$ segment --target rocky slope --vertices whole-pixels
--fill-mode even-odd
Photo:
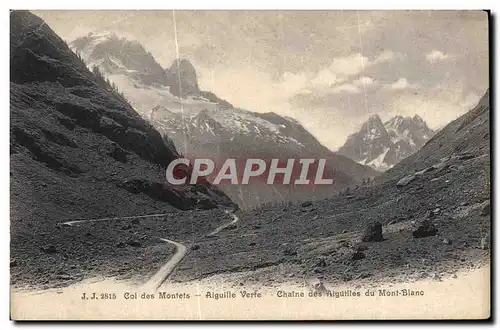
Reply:
[[[345,144],[339,149],[338,153],[346,156],[361,164],[370,166],[375,169],[380,171],[384,171],[392,167],[403,159],[414,153],[418,150],[432,137],[435,132],[429,128],[425,122],[420,116],[408,117],[396,116],[383,123],[378,115],[372,116],[364,123],[359,131],[349,136]]]
[[[491,230],[490,192],[491,188],[489,91],[474,109],[448,125],[431,139],[421,150],[396,165],[369,185],[353,191],[346,195],[314,202],[280,207],[269,207],[241,214],[241,221],[231,230],[221,233],[218,238],[203,241],[173,277],[180,281],[227,272],[248,272],[238,280],[268,284],[291,281],[301,283],[312,278],[332,283],[364,278],[387,282],[391,277],[411,281],[427,277],[435,280],[489,263],[489,237]],[[198,272],[192,273],[195,259]]]
[[[74,249],[85,246],[86,236],[69,240],[57,230],[56,223],[67,220],[173,212],[177,209],[205,209],[235,206],[227,196],[210,185],[191,186],[184,190],[176,190],[164,184],[164,169],[171,161],[179,156],[174,146],[165,144],[161,136],[151,125],[141,118],[127,102],[101,79],[90,72],[85,65],[53,31],[38,17],[26,11],[12,11],[10,15],[11,32],[10,87],[10,177],[11,253],[14,260],[13,282],[21,276],[38,277],[51,267],[37,271],[39,264],[47,263],[53,266],[66,262]],[[93,255],[90,251],[80,268],[92,260]],[[52,253],[53,248],[43,249],[47,245],[53,245],[58,253]],[[68,242],[75,245],[58,248]],[[127,232],[126,236],[134,236],[134,232]]]
[[[142,48],[142,55],[136,57],[133,64],[144,62],[144,69],[130,66],[128,58],[136,54],[125,55],[129,41],[104,33],[90,35],[76,40],[71,44],[74,50],[82,56],[89,66],[99,65],[108,78],[117,85],[138,112],[152,123],[168,141],[173,141],[184,155],[192,158],[201,157],[213,159],[220,165],[228,158],[244,159],[255,157],[267,159],[276,158],[286,159],[293,158],[327,158],[327,176],[334,179],[334,185],[327,187],[306,187],[295,189],[297,187],[274,185],[220,186],[242,208],[250,208],[265,202],[292,200],[317,199],[327,197],[347,186],[355,186],[368,177],[372,178],[378,174],[370,168],[358,164],[346,157],[333,153],[325,147],[297,121],[280,116],[273,112],[263,113],[256,113],[236,108],[209,92],[200,91],[198,84],[196,70],[188,60],[174,60],[170,68],[166,69],[163,82],[152,84],[137,76],[137,72],[154,72],[154,77],[158,75],[159,70],[150,68],[147,53]],[[106,47],[106,52],[98,51]],[[115,66],[108,65],[111,61]],[[116,47],[122,43],[123,47]]]

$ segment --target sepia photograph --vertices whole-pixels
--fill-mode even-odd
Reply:
[[[493,131],[490,90],[491,14],[488,10],[42,10],[10,10],[9,52],[10,242],[10,320],[465,320],[488,320],[491,316],[491,150]]]

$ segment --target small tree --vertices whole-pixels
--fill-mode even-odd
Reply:
[[[97,77],[99,81],[104,82],[106,82],[105,81],[104,77],[102,73],[97,65],[93,65],[92,70],[93,74]]]

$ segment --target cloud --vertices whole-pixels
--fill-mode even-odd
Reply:
[[[334,58],[329,66],[309,75],[311,76],[307,79],[301,81],[305,84],[302,89],[330,91],[331,86],[335,92],[343,92],[358,93],[358,86],[375,86],[377,83],[373,78],[362,75],[364,71],[372,67],[388,62],[392,61],[402,55],[391,51],[384,51],[374,58],[370,59],[360,53],[354,53],[347,56]],[[354,76],[361,76],[352,82],[353,85],[343,84]],[[305,78],[304,74],[301,78]]]
[[[335,87],[330,91],[333,93],[344,93],[356,94],[361,92],[361,90],[359,87],[359,86],[352,84],[342,84]]]
[[[434,63],[451,59],[451,56],[448,54],[446,54],[438,50],[433,50],[425,55],[427,61],[433,64]]]
[[[361,93],[362,89],[366,89],[370,87],[374,87],[378,84],[373,78],[366,76],[362,76],[357,79],[353,80],[351,83],[347,83],[334,86],[329,92],[337,94],[339,93],[343,93],[356,94]]]
[[[364,68],[365,64],[367,64],[369,60],[360,53],[356,53],[345,57],[341,57],[333,58],[332,62],[328,69],[335,74],[342,76],[349,76],[356,75],[362,72]]]
[[[280,81],[274,84],[274,88],[280,88],[286,94],[292,94],[300,92],[306,88],[309,78],[305,73],[300,73],[296,74],[289,72],[285,72],[282,76]]]
[[[384,51],[378,55],[378,56],[371,60],[368,57],[364,56],[360,53],[354,53],[344,57],[339,57],[333,58],[331,65],[329,67],[330,71],[337,76],[344,77],[348,77],[358,75],[363,72],[369,68],[386,62],[390,62],[400,56],[400,54],[390,51]]]
[[[371,77],[362,74],[370,68],[392,61],[402,55],[391,51],[384,51],[374,58],[371,59],[359,53],[353,53],[347,56],[333,58],[331,64],[312,75],[304,89],[326,92],[341,93],[358,93],[361,91],[359,87],[365,88],[369,86],[376,86],[377,82]],[[344,83],[356,76],[360,77],[352,82],[348,84]]]
[[[413,89],[418,88],[418,85],[416,84],[412,84],[408,82],[407,78],[402,77],[398,79],[398,80],[391,84],[385,85],[386,90],[387,89],[394,90],[400,90]]]
[[[311,87],[328,87],[334,84],[340,83],[344,81],[345,80],[341,78],[327,68],[326,68],[319,71],[314,78],[311,79],[310,83]]]
[[[353,81],[352,83],[357,86],[361,86],[366,87],[373,86],[377,85],[377,83],[373,78],[366,76],[361,76],[361,77]]]

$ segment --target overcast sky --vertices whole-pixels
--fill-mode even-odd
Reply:
[[[172,11],[102,11],[42,12],[37,12],[62,38],[70,41],[89,32],[114,31],[140,41],[162,66],[168,67],[176,57],[176,30],[179,55],[191,61],[197,70],[201,88],[215,93],[239,107],[258,112],[274,112],[296,118],[323,143],[334,150],[341,146],[349,133],[354,132],[370,115],[378,113],[384,121],[395,114],[408,115],[420,114],[433,129],[442,126],[471,108],[488,87],[488,22],[486,13],[478,11],[265,11],[242,12],[212,11],[175,11],[175,29]]]

